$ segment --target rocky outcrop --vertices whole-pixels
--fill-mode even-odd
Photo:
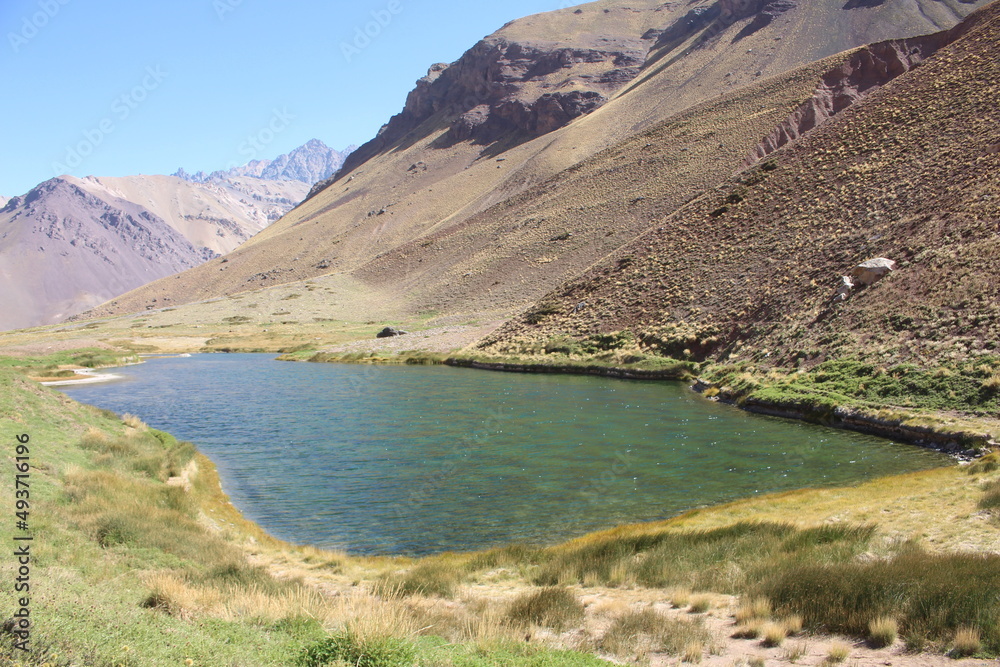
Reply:
[[[969,29],[969,21],[950,30],[904,40],[891,40],[864,47],[850,54],[844,62],[826,73],[823,77],[813,96],[792,113],[789,118],[773,130],[745,160],[743,168],[749,167],[845,110],[893,80],[917,67],[940,49],[952,43]]]
[[[753,17],[752,21],[745,26],[736,37],[737,41],[771,24],[775,18],[788,11],[795,9],[797,5],[793,0],[720,0],[711,4],[702,4],[693,8],[684,16],[659,33],[651,51],[670,51],[698,34],[694,47],[703,46],[732,25],[747,18]]]
[[[603,105],[610,95],[637,76],[644,62],[648,45],[641,37],[608,39],[602,48],[572,48],[520,43],[496,35],[479,42],[454,63],[433,65],[408,96],[403,110],[382,127],[376,138],[357,149],[346,161],[340,173],[347,174],[368,160],[402,141],[432,118],[449,127],[441,146],[465,140],[488,145],[502,137],[507,141],[522,141],[546,134]],[[339,175],[315,186],[310,197],[338,179]],[[572,90],[558,90],[560,86],[572,79]]]
[[[406,331],[395,328],[396,327],[387,326],[380,331],[376,336],[377,339],[396,337],[409,334]]]

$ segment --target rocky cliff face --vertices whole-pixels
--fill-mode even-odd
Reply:
[[[851,54],[845,62],[826,73],[812,98],[803,103],[789,118],[774,129],[745,161],[743,167],[750,167],[780,148],[795,141],[805,134],[896,78],[919,66],[930,56],[959,37],[968,27],[967,23],[955,29],[905,40],[892,40],[864,47]]]
[[[498,34],[482,40],[453,64],[434,64],[408,96],[403,110],[382,127],[377,137],[362,146],[348,157],[341,172],[346,174],[416,131],[427,121],[435,119],[449,128],[439,146],[468,140],[485,145],[502,139],[508,143],[515,143],[546,134],[603,105],[612,94],[639,74],[653,37],[649,32],[644,36],[604,38],[599,47],[567,47],[514,41]],[[336,176],[313,187],[312,196],[336,180]]]

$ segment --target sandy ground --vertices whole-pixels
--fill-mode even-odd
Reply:
[[[434,353],[446,353],[459,350],[473,343],[491,333],[502,324],[503,320],[498,320],[480,325],[460,325],[440,327],[411,333],[401,336],[389,338],[356,341],[327,348],[321,351],[331,353],[369,352],[384,353],[396,353],[404,351],[420,351]]]
[[[73,371],[80,377],[73,379],[52,381],[46,381],[39,383],[45,386],[63,386],[92,384],[110,381],[122,378],[122,376],[116,374],[106,373],[101,373],[88,369],[77,369]]]

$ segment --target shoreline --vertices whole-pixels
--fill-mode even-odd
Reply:
[[[73,372],[80,377],[74,379],[47,381],[40,382],[41,385],[50,387],[71,386],[83,385],[101,383],[120,379],[124,376],[108,373],[100,373],[93,369],[75,369]]]
[[[84,377],[62,380],[40,381],[39,385],[52,387],[88,385],[113,381],[123,379],[124,376],[112,373],[99,373],[97,368],[73,369],[75,374]],[[121,368],[129,366],[139,365],[146,362],[143,358],[168,358],[191,357],[190,353],[180,354],[139,354],[140,361],[101,368]]]
[[[966,431],[949,431],[929,426],[907,424],[907,415],[897,418],[884,418],[866,413],[860,409],[839,405],[830,413],[821,412],[818,407],[805,401],[795,406],[756,398],[744,399],[741,395],[729,393],[715,397],[705,397],[751,413],[801,421],[876,436],[942,452],[962,461],[974,460],[984,450],[1000,445],[991,435]],[[638,380],[650,380],[691,381],[690,375],[674,369],[658,371],[589,365],[543,364],[519,362],[488,362],[449,356],[443,363],[450,366],[501,372],[574,374]],[[696,377],[688,388],[704,396],[709,389],[720,389],[711,383]]]

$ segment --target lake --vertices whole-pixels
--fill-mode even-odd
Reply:
[[[763,493],[813,486],[840,485],[948,464],[950,459],[936,452],[855,433],[751,414],[706,400],[679,382],[631,381],[579,376],[514,374],[436,366],[376,366],[280,362],[261,354],[204,354],[181,358],[152,358],[145,363],[112,371],[125,377],[110,383],[60,388],[75,400],[140,417],[152,426],[193,442],[218,466],[224,489],[243,514],[280,539],[358,554],[420,554],[482,548],[516,541],[547,545],[614,525],[671,517],[687,509]]]

